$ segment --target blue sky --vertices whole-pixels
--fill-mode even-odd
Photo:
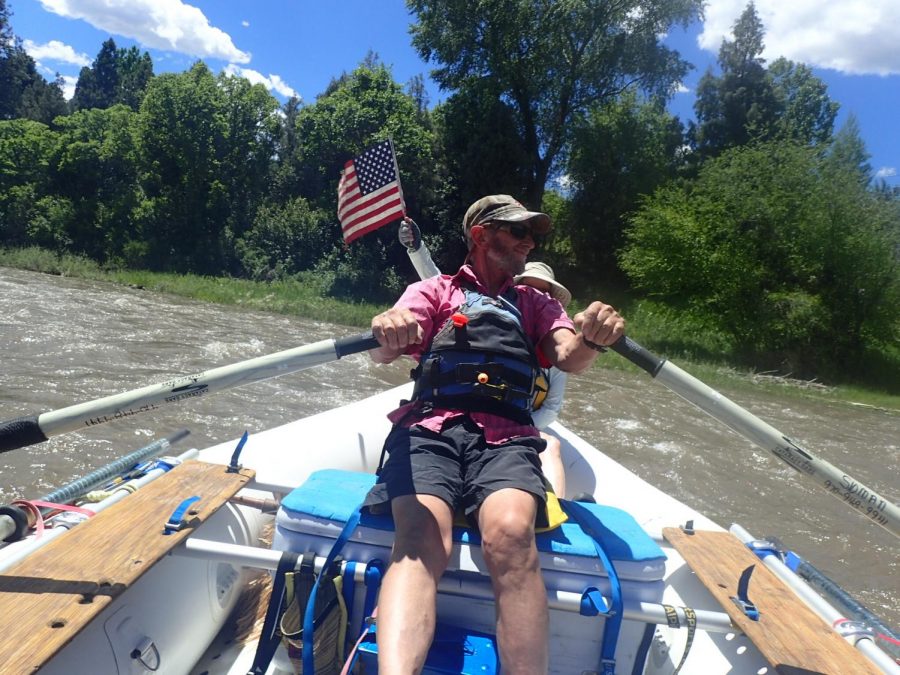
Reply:
[[[295,93],[307,102],[313,102],[333,77],[355,68],[371,49],[392,68],[395,79],[402,83],[431,69],[412,49],[407,29],[411,19],[402,0],[243,0],[7,0],[13,29],[47,77],[64,76],[70,97],[80,68],[91,63],[104,40],[111,36],[119,47],[135,46],[152,54],[155,72],[182,71],[201,58],[215,71],[225,70],[266,85],[280,101]],[[766,29],[766,60],[771,61],[780,56],[810,65],[827,86],[830,97],[842,106],[836,126],[840,127],[851,112],[857,119],[875,171],[891,185],[900,186],[900,135],[896,121],[900,104],[900,0],[756,0],[757,11]],[[720,44],[745,6],[746,0],[707,0],[704,20],[686,30],[675,29],[664,39],[695,66],[669,107],[684,120],[690,119],[697,81],[714,61]],[[436,86],[428,80],[432,104],[442,97]]]

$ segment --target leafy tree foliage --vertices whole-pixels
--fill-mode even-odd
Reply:
[[[494,92],[515,114],[515,131],[529,162],[521,169],[527,174],[522,196],[532,206],[540,205],[547,180],[570,146],[572,120],[591,106],[610,101],[631,85],[657,96],[668,95],[690,66],[658,39],[675,24],[686,25],[700,15],[700,0],[625,0],[613,4],[602,0],[565,0],[557,2],[535,2],[531,0],[487,0],[475,3],[464,0],[407,0],[408,7],[416,14],[419,22],[412,27],[413,43],[423,58],[440,64],[431,74],[444,89],[477,96],[479,92]]]
[[[633,219],[621,263],[637,286],[670,302],[711,318],[732,341],[738,353],[760,363],[805,376],[842,367],[857,360],[869,344],[894,336],[896,321],[883,310],[900,300],[900,271],[896,257],[898,210],[864,188],[857,173],[821,157],[813,148],[778,141],[729,150],[703,166],[695,183],[667,184],[646,200]]]
[[[103,42],[100,51],[90,67],[82,67],[71,103],[72,110],[77,110],[98,108],[105,109],[119,103],[126,105],[136,111],[139,107],[148,84],[153,75],[152,60],[147,52],[142,53],[135,47],[128,49],[117,49],[114,39],[110,38]]]
[[[126,106],[119,105],[106,109],[82,110],[60,119],[56,146],[51,157],[50,186],[52,193],[69,201],[71,217],[65,232],[73,243],[71,249],[98,260],[132,262],[126,254],[134,244],[133,212],[139,203],[135,141],[133,136],[138,116]]]
[[[423,118],[414,101],[393,79],[389,69],[371,56],[366,63],[335,81],[315,103],[300,110],[297,121],[299,145],[297,172],[299,195],[327,213],[337,214],[336,180],[346,161],[387,136],[393,139],[408,212],[422,215],[419,224],[425,232],[434,232],[434,224],[429,215],[435,195],[433,150],[434,140],[427,118]],[[411,271],[406,254],[396,244],[396,229],[383,228],[323,257],[321,265],[337,271],[331,288],[337,294],[359,298],[361,293],[376,294],[385,299],[396,293],[397,284],[386,283],[388,269]],[[329,230],[330,241],[340,242],[340,227],[335,215]],[[378,289],[388,289],[382,294]]]
[[[66,112],[66,106],[59,79],[49,84],[37,71],[35,62],[23,49],[21,42],[13,33],[10,18],[11,13],[4,0],[0,0],[0,120],[20,118],[30,119],[50,124],[55,117]]]
[[[137,217],[146,245],[146,264],[155,268],[214,274],[232,269],[234,241],[250,226],[268,181],[269,163],[273,150],[275,103],[260,85],[250,85],[246,80],[222,76],[217,80],[203,63],[197,62],[187,73],[165,74],[151,80],[139,114],[136,129],[141,188],[146,196],[138,211]]]
[[[778,120],[776,130],[776,136],[803,144],[820,145],[826,144],[831,140],[834,122],[840,105],[828,97],[826,84],[813,75],[809,66],[795,63],[780,57],[768,68],[778,105]]]
[[[50,157],[56,141],[56,134],[44,124],[30,120],[20,119],[0,122],[0,241],[9,246],[22,246],[37,243],[37,239],[32,237],[34,220],[40,215],[37,203],[47,194]],[[44,245],[53,246],[67,244],[63,231],[57,234],[39,238]]]
[[[573,256],[578,267],[592,269],[592,278],[607,280],[619,278],[616,253],[623,243],[623,233],[627,217],[636,207],[641,196],[652,193],[659,185],[674,177],[679,165],[683,134],[681,123],[665,111],[659,103],[640,100],[634,92],[626,92],[618,101],[593,109],[575,128],[572,154],[568,164],[568,175],[572,188],[572,207],[559,227],[571,238]]]
[[[814,76],[808,67],[780,58],[767,69],[762,54],[764,47],[764,30],[754,5],[751,1],[733,27],[734,40],[723,40],[718,57],[721,75],[716,77],[710,68],[698,83],[695,111],[698,122],[693,135],[701,157],[715,156],[729,148],[744,145],[752,141],[764,141],[780,138],[803,144],[822,144],[830,140],[838,105],[829,99],[825,84]]]
[[[135,46],[128,49],[118,49],[116,56],[116,68],[119,80],[116,98],[116,102],[126,105],[133,110],[138,111],[148,84],[153,76],[153,66],[151,57],[146,51],[141,54]]]
[[[312,268],[319,264],[324,252],[330,250],[333,241],[330,228],[332,217],[328,212],[311,208],[306,199],[294,198],[283,204],[265,205],[258,211],[254,224],[235,244],[242,270],[248,277],[259,280],[271,280]]]

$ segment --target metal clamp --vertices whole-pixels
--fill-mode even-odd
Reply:
[[[838,634],[845,638],[850,637],[854,637],[858,639],[867,638],[875,638],[875,632],[871,627],[860,621],[854,621],[842,618],[837,620],[833,623],[833,627]]]
[[[784,555],[780,547],[774,542],[764,539],[757,539],[746,542],[747,547],[760,559],[764,559],[770,555],[774,555],[784,563]]]

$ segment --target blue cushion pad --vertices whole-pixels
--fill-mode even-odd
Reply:
[[[373,474],[332,469],[326,469],[312,473],[305,483],[288,494],[282,501],[282,509],[294,516],[303,514],[344,524],[364,498],[376,479]],[[665,559],[665,555],[656,543],[626,511],[613,507],[587,503],[578,503],[595,517],[594,523],[604,549],[613,561],[645,562]],[[536,535],[538,549],[545,552],[586,557],[597,557],[593,541],[576,523],[570,521],[553,530]],[[394,530],[391,516],[363,513],[359,526],[388,531]],[[475,529],[454,527],[453,534],[454,542],[480,544],[480,537]]]

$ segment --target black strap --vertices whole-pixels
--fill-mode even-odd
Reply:
[[[687,635],[685,647],[680,661],[672,675],[678,675],[685,663],[692,646],[694,639],[696,630],[697,622],[696,612],[691,607],[683,607],[686,619],[687,631]]]
[[[284,601],[285,574],[296,569],[299,556],[296,552],[283,551],[273,580],[273,588],[262,631],[258,643],[253,663],[247,675],[264,675],[280,642],[278,635],[278,625]]]

